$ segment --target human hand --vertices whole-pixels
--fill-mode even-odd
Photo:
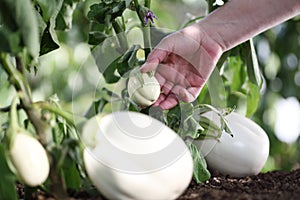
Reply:
[[[161,86],[161,92],[160,96],[153,106],[159,106],[163,109],[169,109],[177,105],[178,101],[192,102],[197,98],[203,86],[211,73],[223,51],[220,45],[209,37],[201,28],[198,24],[196,24],[185,28],[166,37],[161,41],[149,55],[145,63],[141,68],[141,72],[143,73],[156,70],[155,75]]]

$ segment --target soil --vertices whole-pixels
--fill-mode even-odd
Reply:
[[[203,199],[208,200],[254,200],[296,200],[300,199],[300,168],[289,172],[279,171],[268,172],[266,173],[261,173],[255,176],[250,176],[243,178],[234,178],[220,174],[214,173],[210,179],[204,183],[200,184],[196,184],[193,180],[185,192],[176,200],[199,200]],[[78,193],[70,192],[70,200],[104,200],[104,198],[99,196],[95,197],[84,191]],[[40,191],[37,193],[32,195],[32,199],[45,200],[53,200],[55,199]],[[22,199],[22,186],[18,185],[20,199]]]

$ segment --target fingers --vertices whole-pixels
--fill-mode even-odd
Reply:
[[[161,96],[159,98],[152,106],[160,106],[161,109],[165,110],[170,109],[174,107],[178,104],[178,99],[176,95],[172,93],[168,95],[167,96],[163,94],[161,94]]]
[[[143,73],[149,72],[156,69],[159,63],[160,63],[168,56],[168,52],[160,49],[154,49],[148,56],[147,61],[141,66],[140,71]]]
[[[187,89],[184,88],[179,91],[179,95],[178,95],[180,99],[181,100],[187,102],[191,102],[195,100],[198,96],[200,93],[200,91],[201,89],[197,87],[191,87]]]
[[[153,105],[154,106],[160,106],[162,110],[170,109],[176,106],[180,100],[186,102],[191,102],[195,100],[199,94],[201,89],[202,88],[195,87],[191,87],[187,89],[177,85],[172,88],[169,87],[171,86],[165,86],[165,84],[162,88],[163,92],[158,99]]]

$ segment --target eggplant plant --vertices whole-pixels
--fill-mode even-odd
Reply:
[[[17,199],[16,182],[25,186],[25,198],[30,198],[32,192],[41,190],[52,195],[57,199],[66,199],[69,195],[68,191],[78,192],[82,190],[95,192],[94,184],[98,190],[109,198],[143,198],[138,194],[134,194],[126,182],[131,181],[147,196],[153,198],[168,198],[173,199],[179,196],[189,184],[192,175],[198,183],[206,181],[210,176],[205,156],[199,147],[199,142],[209,139],[222,140],[224,133],[233,138],[240,130],[232,130],[226,117],[235,108],[241,108],[248,118],[256,112],[260,95],[261,78],[252,41],[248,41],[224,54],[219,61],[213,73],[196,101],[191,103],[180,102],[176,107],[166,110],[151,106],[157,99],[160,93],[159,83],[152,74],[141,74],[135,72],[146,60],[156,42],[169,33],[159,29],[154,23],[160,18],[153,13],[150,0],[108,0],[90,1],[78,0],[34,1],[2,0],[0,10],[0,90],[8,87],[10,92],[5,94],[7,103],[0,108],[0,175],[0,199]],[[92,56],[105,83],[84,116],[80,116],[85,123],[77,123],[76,114],[66,109],[55,94],[47,99],[36,101],[32,96],[33,88],[29,73],[37,74],[44,69],[40,67],[40,57],[61,48],[63,38],[68,36],[74,25],[80,25],[81,42],[89,45]],[[183,147],[184,151],[177,161],[160,169],[138,176],[113,169],[102,163],[93,156],[106,151],[96,137],[109,132],[102,123],[107,117],[102,119],[100,128],[94,127],[90,121],[103,114],[110,116],[118,116],[115,111],[116,102],[119,110],[129,115],[117,120],[124,122],[136,121],[135,128],[150,120],[154,120],[165,131],[154,140],[126,141],[122,144],[122,131],[116,129],[117,124],[109,125],[113,131],[110,139],[115,140],[125,152],[134,149],[134,154],[162,149],[174,140]],[[142,42],[129,41],[128,33],[138,27]],[[209,111],[218,115],[220,124],[205,116]],[[209,12],[223,3],[208,0]],[[182,27],[201,19],[202,15],[188,20]],[[160,192],[157,184],[162,181],[167,187]],[[116,158],[104,155],[106,162],[114,161]],[[125,134],[135,134],[138,129],[133,129]],[[144,163],[132,163],[127,159],[123,159],[133,165],[143,165]],[[116,178],[110,181],[110,175]],[[18,100],[11,101],[11,96]],[[177,182],[173,177],[180,177]],[[143,134],[141,127],[138,132]],[[112,117],[109,122],[116,120]]]

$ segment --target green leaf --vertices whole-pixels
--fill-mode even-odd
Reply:
[[[242,61],[240,57],[236,56],[232,57],[229,57],[227,62],[228,64],[227,78],[229,81],[231,91],[239,91],[246,80],[246,72],[243,61]]]
[[[181,117],[182,119],[186,119],[191,116],[193,115],[194,111],[194,107],[192,103],[181,102],[179,103],[180,105],[180,109]]]
[[[19,39],[15,38],[18,42],[14,43],[20,47],[26,47],[29,53],[33,58],[37,58],[39,54],[40,49],[39,30],[39,26],[35,8],[34,7],[30,0],[19,1],[17,0],[3,0],[1,3],[1,12],[0,12],[3,23],[3,27],[5,28],[8,33],[15,33],[19,32]],[[21,48],[14,47],[10,49],[10,53],[19,53],[15,50],[21,51]],[[11,39],[9,43],[11,44]],[[12,45],[9,46],[12,47]]]
[[[71,0],[65,0],[56,18],[56,21],[55,30],[60,30],[62,31],[69,30],[72,26],[73,17],[74,11],[76,8],[76,3]]]
[[[125,6],[128,8],[133,0],[125,0]]]
[[[52,51],[58,48],[59,48],[59,46],[53,39],[51,34],[49,30],[49,28],[48,26],[46,30],[45,30],[41,39],[41,50],[40,55],[43,55]]]
[[[97,45],[103,42],[103,41],[109,36],[105,34],[105,33],[97,31],[98,32],[90,32],[89,35],[89,39],[88,43],[92,45]]]
[[[53,139],[56,144],[60,144],[62,143],[65,136],[64,130],[65,126],[65,124],[61,122],[56,122],[56,125],[54,129],[53,127]]]
[[[116,59],[111,63],[110,63],[106,69],[102,72],[100,71],[103,75],[105,79],[106,82],[109,83],[113,83],[117,82],[120,78],[120,77],[116,75],[116,70],[122,70],[123,67],[127,68],[129,66],[124,66],[127,64],[125,63],[119,63],[119,59],[122,57],[120,57]]]
[[[50,18],[53,16],[56,11],[58,5],[60,1],[61,0],[50,0],[52,1],[44,0],[36,0],[36,3],[40,8],[42,12],[41,13],[43,18],[46,23],[49,22]]]
[[[149,107],[149,115],[154,118],[157,119],[165,124],[166,122],[167,124],[166,112],[163,111],[165,110],[163,110],[158,106],[154,106],[156,107]]]
[[[42,16],[47,25],[46,29],[41,34],[41,46],[40,55],[43,55],[56,49],[59,48],[59,42],[57,38],[57,35],[55,30],[57,22],[57,17],[59,14],[63,5],[64,0],[56,0],[50,1],[38,0],[37,4],[41,7],[42,11]]]
[[[199,136],[199,132],[205,131],[204,130],[204,128],[200,125],[198,121],[196,121],[191,115],[190,117],[184,120],[183,122],[183,126],[181,130],[179,131],[182,138],[190,137],[194,139],[198,138]]]
[[[105,23],[105,19],[107,15],[107,13],[110,9],[107,7],[105,3],[97,3],[99,4],[94,4],[90,6],[90,10],[87,15],[87,17],[91,20],[97,21],[98,23],[103,24]]]
[[[90,6],[90,10],[87,15],[90,20],[93,20],[101,24],[106,24],[109,28],[111,25],[111,24],[117,17],[122,16],[123,13],[126,8],[127,8],[128,2],[122,1],[106,1],[96,4],[94,4]]]
[[[15,14],[15,19],[17,23],[22,36],[22,39],[30,54],[33,58],[37,58],[39,56],[40,46],[38,23],[38,21],[34,7],[30,0],[24,0],[20,1],[18,0],[14,0]]]
[[[21,40],[20,33],[18,32],[12,32],[8,30],[4,27],[0,27],[0,51],[16,54],[21,51]]]
[[[18,26],[15,17],[15,12],[13,12],[14,5],[14,1],[4,0],[2,2],[1,0],[0,12],[1,26],[6,26],[6,28],[12,32],[14,32],[18,30]]]
[[[17,200],[18,198],[16,188],[15,182],[16,184],[16,179],[14,175],[9,168],[6,158],[5,150],[3,145],[0,142],[0,172],[1,176],[0,181],[0,199],[6,200]]]
[[[195,145],[191,143],[190,145],[189,143],[189,149],[193,158],[194,168],[193,174],[194,178],[195,179],[197,183],[202,183],[209,179],[211,175],[207,168],[206,160],[202,154]]]
[[[248,86],[249,92],[248,90],[247,101],[247,110],[246,115],[247,117],[251,117],[254,114],[258,107],[260,98],[260,87],[255,84],[251,83],[249,83]]]
[[[63,175],[66,185],[67,188],[70,189],[79,190],[81,187],[81,178],[80,173],[77,167],[75,162],[71,159],[68,156],[63,163],[62,171]]]
[[[38,23],[39,37],[41,38],[44,32],[47,27],[47,25],[42,17],[38,12],[38,11],[35,10],[35,12],[37,19]]]
[[[226,103],[226,93],[224,84],[219,72],[218,68],[215,68],[210,76],[210,77],[207,82],[207,84],[211,100],[211,104],[216,107],[220,108],[224,108],[227,106]]]
[[[228,134],[233,137],[233,135],[231,129],[229,128],[228,121],[222,116],[220,116],[221,129],[223,130]]]
[[[201,116],[199,122],[202,127],[207,130],[210,130],[214,132],[220,132],[222,131],[220,127],[218,125],[208,118],[204,116]]]
[[[99,113],[101,113],[104,107],[108,102],[109,104],[109,101],[104,98],[101,98],[101,99],[94,101],[91,105],[87,111],[84,116],[88,118],[90,118],[94,116]]]
[[[100,62],[98,66],[100,71],[103,75],[107,83],[113,83],[118,81],[120,77],[117,75],[116,74],[116,70],[120,76],[122,76],[129,72],[132,69],[137,66],[137,61],[136,54],[138,50],[141,47],[138,45],[133,45],[132,47],[127,50],[124,54],[117,58],[108,65],[104,70],[105,71],[101,71],[101,68],[100,68],[103,64],[101,63],[100,65]]]
[[[248,76],[251,82],[256,85],[259,86],[261,86],[262,82],[262,80],[259,66],[256,53],[255,50],[252,38],[241,45],[242,46],[242,50],[241,57],[246,64],[247,66],[247,70]]]

